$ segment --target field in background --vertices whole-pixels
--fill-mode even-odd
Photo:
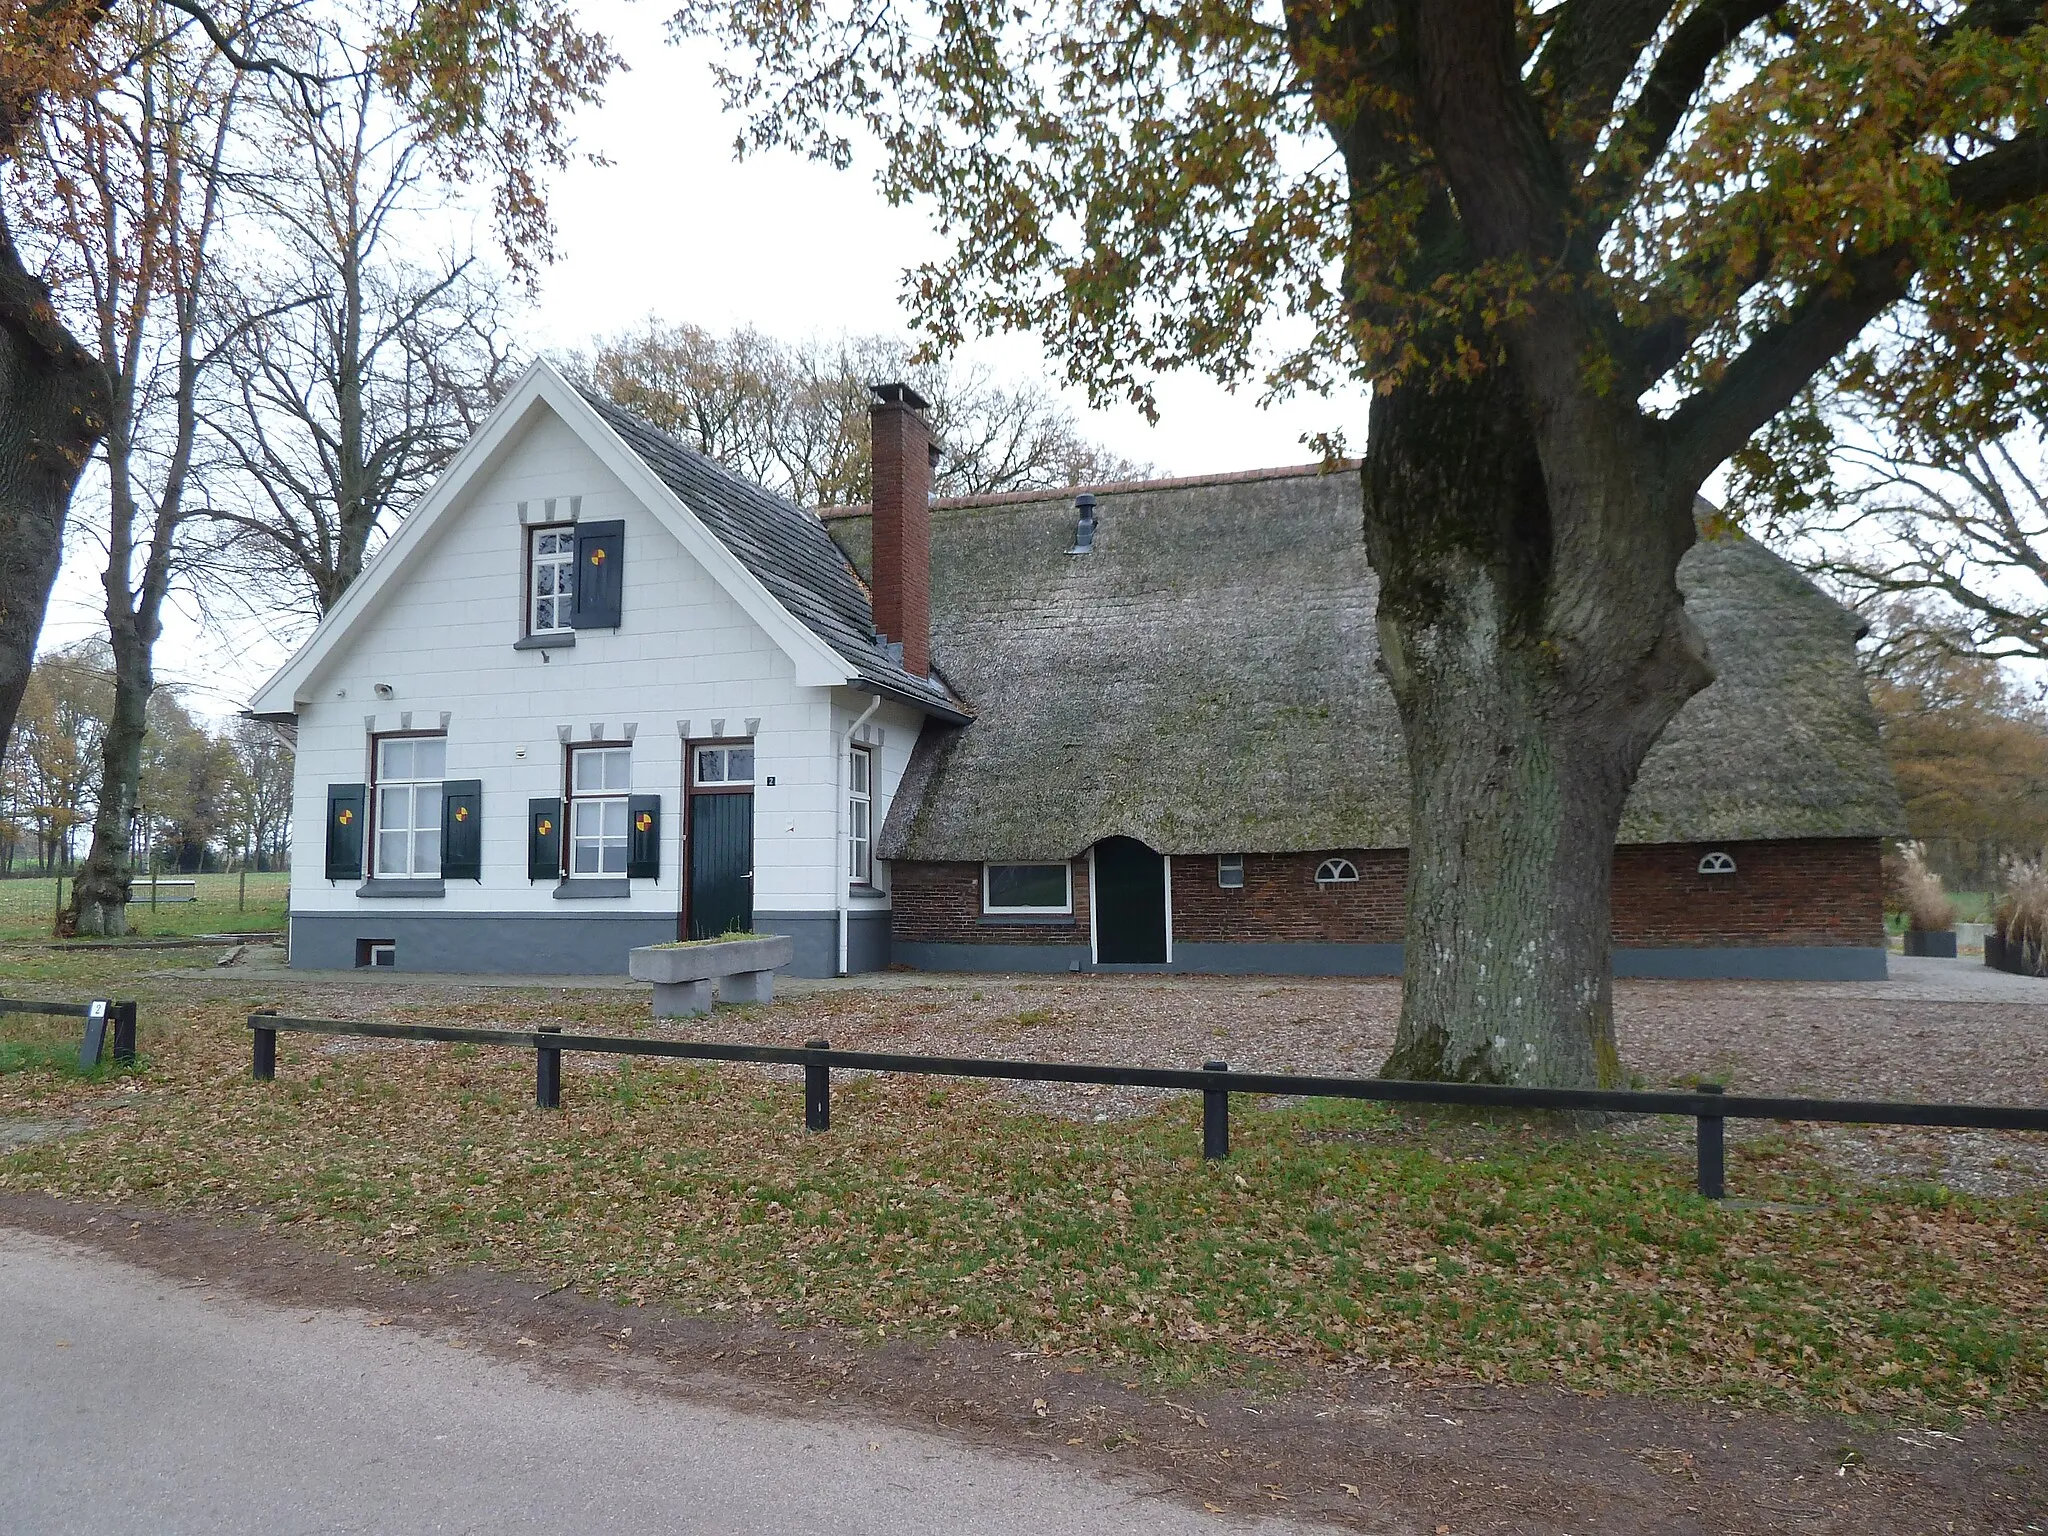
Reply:
[[[139,937],[154,937],[281,930],[284,926],[289,877],[286,872],[247,875],[246,904],[240,902],[241,875],[223,874],[164,878],[197,878],[197,900],[160,903],[153,909],[145,898],[129,907],[130,930]],[[30,940],[50,937],[58,895],[54,878],[0,880],[0,940]],[[71,892],[70,879],[63,881],[63,896],[67,902]]]

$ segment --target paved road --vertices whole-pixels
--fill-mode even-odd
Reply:
[[[111,1262],[57,1241],[0,1227],[0,1524],[10,1536],[206,1536],[456,1532],[638,1536],[642,1533],[838,1533],[1158,1536],[1254,1529],[1278,1536],[1303,1527],[1209,1516],[1070,1470],[857,1420],[808,1422],[604,1390],[573,1390],[525,1369],[348,1314],[281,1311]]]

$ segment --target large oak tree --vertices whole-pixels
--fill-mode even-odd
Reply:
[[[930,205],[952,254],[909,275],[914,316],[941,344],[982,328],[1032,328],[1097,393],[1146,396],[1154,372],[1186,365],[1292,388],[1371,378],[1362,532],[1379,579],[1382,665],[1402,713],[1412,785],[1407,979],[1392,1074],[1567,1085],[1614,1081],[1620,1070],[1611,1016],[1609,905],[1612,850],[1623,805],[1647,749],[1714,671],[1675,581],[1703,481],[1886,313],[1907,312],[1916,339],[1895,365],[1926,374],[1923,403],[1958,396],[1953,379],[2039,376],[2048,213],[2048,27],[2027,0],[1556,0],[1141,0],[686,0],[675,28],[720,38],[734,53],[721,81],[754,149],[789,143],[845,165],[862,135],[880,143],[885,192]],[[1266,334],[1308,339],[1262,353]]]

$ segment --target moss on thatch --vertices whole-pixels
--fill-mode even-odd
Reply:
[[[1106,836],[1129,835],[1166,852],[1278,852],[1405,845],[1408,783],[1394,699],[1376,671],[1375,580],[1361,544],[1358,476],[1302,470],[1102,493],[1093,553],[1073,556],[1074,514],[1069,494],[937,504],[932,525],[933,661],[980,717],[966,728],[929,727],[877,846],[885,858],[1011,860],[1066,858]],[[1721,678],[1688,704],[1650,756],[1624,819],[1623,840],[1644,842],[1884,835],[1900,828],[1899,804],[1853,659],[1854,619],[1782,561],[1739,535],[1705,540],[1681,566],[1681,585],[1711,648]],[[840,514],[826,525],[863,572],[870,562],[867,518]]]

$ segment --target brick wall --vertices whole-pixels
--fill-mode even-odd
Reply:
[[[1047,919],[982,916],[981,865],[968,863],[926,863],[898,860],[891,865],[893,919],[892,936],[896,942],[983,944],[1089,944],[1088,863],[1085,858],[1072,862],[1073,915]]]
[[[1235,889],[1218,887],[1218,862],[1215,856],[1178,856],[1173,859],[1172,880],[1175,942],[1230,942],[1399,943],[1403,936],[1406,860],[1404,850],[1345,850],[1338,854],[1244,855],[1244,887]],[[1318,885],[1314,878],[1317,867],[1332,855],[1350,860],[1359,875],[1359,881]]]
[[[1632,845],[1617,849],[1614,868],[1614,934],[1616,944],[1639,947],[1880,945],[1884,943],[1878,841],[1870,838],[1717,844]],[[1313,875],[1327,854],[1246,855],[1243,888],[1220,888],[1215,856],[1175,856],[1171,873],[1176,942],[1394,943],[1402,940],[1406,866],[1405,850],[1341,851],[1359,871],[1358,882],[1318,886]],[[898,941],[953,943],[1088,943],[1086,858],[1072,863],[1076,913],[1068,920],[1023,923],[982,918],[979,864],[898,862],[894,866],[894,936]],[[1697,873],[1702,855],[1715,848],[1734,857],[1735,874],[1710,876]]]
[[[1637,845],[1618,848],[1614,865],[1613,928],[1616,944],[1641,947],[1734,946],[1766,944],[1881,946],[1884,942],[1879,840],[1873,838],[1708,844]],[[1716,848],[1731,855],[1737,868],[1731,876],[1698,874],[1701,855]]]

